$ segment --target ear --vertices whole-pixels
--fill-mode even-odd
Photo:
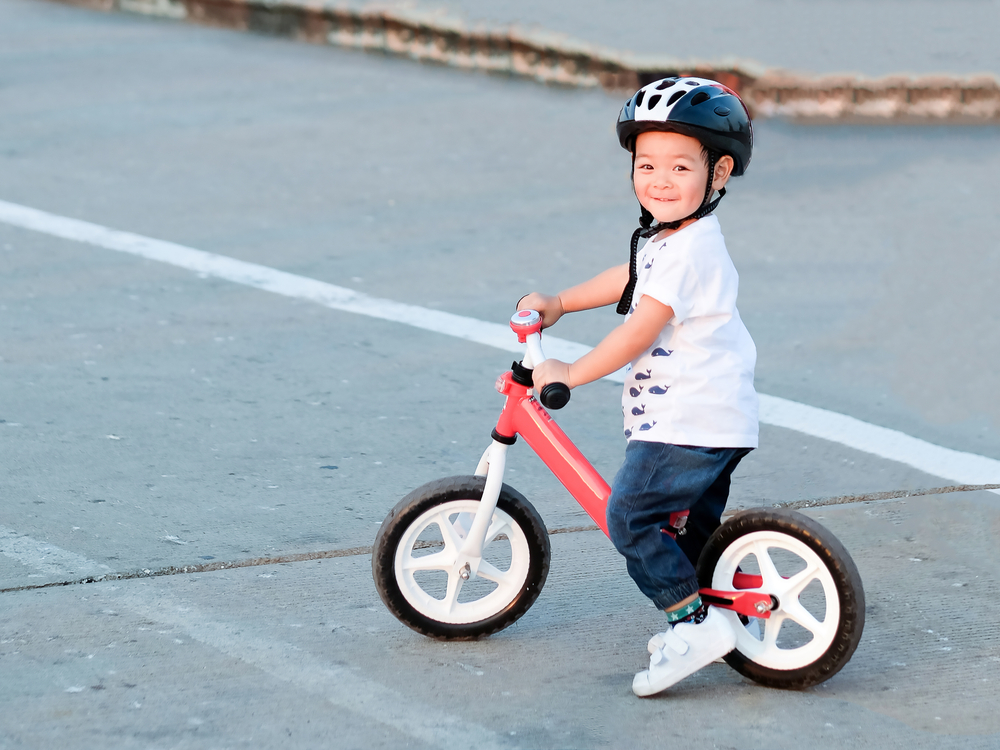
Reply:
[[[732,173],[734,166],[734,161],[732,157],[728,155],[723,155],[718,160],[715,166],[712,187],[713,190],[718,191],[726,185]]]

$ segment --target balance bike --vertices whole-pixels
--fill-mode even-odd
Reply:
[[[535,400],[530,371],[545,358],[541,346],[541,317],[535,310],[516,312],[509,324],[526,348],[525,357],[497,379],[496,390],[507,398],[487,449],[473,476],[455,476],[433,481],[409,493],[388,513],[377,534],[372,555],[373,577],[382,600],[395,617],[418,633],[441,640],[475,639],[501,631],[521,617],[537,599],[547,577],[550,558],[549,537],[542,518],[524,496],[503,482],[507,452],[519,434],[607,535],[605,509],[611,488],[558,426],[544,407],[562,409],[571,393],[564,384],[548,384]],[[702,600],[721,609],[737,633],[736,647],[724,660],[742,675],[769,687],[802,689],[827,680],[850,660],[862,636],[865,614],[864,588],[854,562],[835,536],[811,518],[793,511],[761,508],[737,512],[711,535],[696,565]],[[671,515],[663,532],[683,535],[687,512]],[[757,627],[745,627],[755,617]]]

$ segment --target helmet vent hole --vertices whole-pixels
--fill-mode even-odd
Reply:
[[[696,79],[692,79],[685,82],[685,85],[691,86],[695,86],[699,85],[699,81]]]
[[[667,106],[671,106],[681,98],[689,92],[681,90],[676,92],[671,95],[667,102]]]
[[[668,88],[672,86],[676,83],[677,79],[675,78],[667,78],[661,82],[657,87],[656,85],[656,90],[661,91]]]
[[[637,107],[641,106],[645,94],[645,90],[641,90],[636,94],[635,101],[635,106]]]
[[[704,91],[701,91],[696,93],[693,97],[691,102],[692,106],[697,105],[701,103],[710,99],[710,94]]]
[[[663,97],[659,94],[654,95],[649,98],[647,106],[651,111],[661,99]]]

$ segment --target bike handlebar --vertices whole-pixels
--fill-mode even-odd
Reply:
[[[571,391],[567,385],[559,382],[546,384],[539,395],[539,399],[543,406],[550,409],[561,409],[569,402],[571,395]]]
[[[526,367],[533,368],[547,359],[541,348],[540,317],[536,311],[522,311],[511,318],[511,328],[522,337],[527,349],[527,355],[522,363]],[[548,409],[561,409],[569,402],[571,394],[569,387],[562,383],[554,382],[546,385],[538,394],[539,401]],[[533,330],[529,333],[523,331],[529,324]],[[525,312],[533,313],[533,315],[524,315]]]

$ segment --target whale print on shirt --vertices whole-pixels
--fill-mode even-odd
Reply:
[[[632,433],[632,429],[625,429],[624,431],[624,435],[627,439],[631,437]]]
[[[636,416],[643,415],[645,412],[645,404],[643,404],[639,407],[633,407],[631,411],[632,416]]]
[[[652,386],[648,391],[648,393],[656,395],[661,395],[666,394],[670,386]]]
[[[670,356],[674,350],[667,350],[658,347],[651,352],[651,356],[655,357],[662,356]]]
[[[638,397],[641,393],[643,389],[643,386],[639,386],[630,388],[629,392],[632,397]]]
[[[638,372],[634,374],[634,379],[638,381],[639,380],[647,380],[651,378],[651,370],[647,369],[644,373]]]
[[[654,419],[651,424],[649,423],[643,423],[639,428],[640,431],[647,431],[651,429],[657,423]]]

